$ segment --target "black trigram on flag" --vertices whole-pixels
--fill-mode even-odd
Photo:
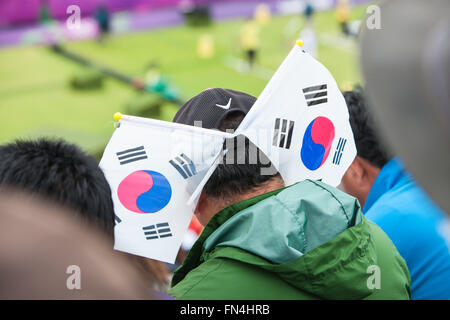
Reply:
[[[120,165],[122,165],[136,161],[140,160],[147,159],[147,156],[143,146],[142,146],[134,148],[125,150],[116,153],[117,156],[119,161],[120,161]]]
[[[318,105],[319,104],[326,103],[327,101],[327,84],[322,84],[324,85],[320,85],[308,87],[303,89],[303,92],[308,106]]]
[[[115,216],[115,220],[116,224],[120,223],[122,221],[116,214]]]
[[[186,179],[196,174],[197,174],[195,165],[193,164],[192,160],[183,153],[180,154],[180,155],[169,161],[169,162],[181,175],[184,179]]]
[[[275,120],[275,124],[273,140],[273,145],[278,147],[283,148],[289,149],[290,147],[295,122],[291,120],[276,118]]]
[[[172,236],[172,234],[168,223],[167,222],[165,223],[161,223],[154,225],[147,226],[142,228],[146,237],[147,240],[170,237]]]
[[[347,139],[341,138],[340,138],[334,154],[333,160],[333,164],[339,165],[341,160],[342,155],[344,150]]]

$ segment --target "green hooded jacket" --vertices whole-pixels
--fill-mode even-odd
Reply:
[[[178,299],[208,300],[217,299],[358,299],[410,299],[410,277],[406,264],[388,237],[379,227],[365,219],[356,199],[336,189],[318,181],[305,180],[289,187],[273,191],[232,205],[219,212],[211,219],[189,253],[183,265],[175,271],[169,294]]]

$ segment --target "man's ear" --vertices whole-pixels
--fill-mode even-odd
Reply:
[[[380,169],[374,166],[366,160],[358,156],[356,156],[354,160],[347,170],[343,177],[342,182],[343,189],[348,193],[353,196],[357,198],[362,206],[364,206],[364,204],[375,180],[380,170]]]
[[[364,184],[365,182],[365,177],[367,177],[367,175],[366,168],[364,164],[363,159],[358,156],[356,156],[354,160],[348,169],[347,172],[355,183],[356,184],[360,186]]]
[[[370,188],[371,188],[377,177],[381,169],[381,168],[378,167],[370,163],[369,161],[359,157],[358,161],[361,168],[362,168],[363,176],[362,176],[365,181],[370,184]]]
[[[204,209],[207,203],[207,199],[204,193],[205,192],[201,192],[200,196],[199,197],[199,201],[198,199],[197,205],[195,209],[194,214],[196,214],[196,215],[204,211]]]

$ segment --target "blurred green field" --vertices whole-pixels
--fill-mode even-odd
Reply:
[[[43,47],[17,47],[0,50],[0,110],[3,122],[0,132],[0,144],[19,138],[35,138],[41,136],[58,136],[78,144],[86,151],[96,153],[103,149],[113,131],[112,114],[117,111],[123,111],[126,104],[135,98],[139,93],[113,79],[107,79],[99,91],[74,91],[69,85],[69,78],[81,68]],[[163,74],[169,77],[173,84],[180,89],[182,96],[185,100],[209,87],[224,87],[242,91],[258,96],[269,79],[253,73],[240,73],[226,64],[230,57],[244,58],[237,44],[237,40],[243,19],[217,23],[210,27],[192,28],[181,26],[110,37],[102,46],[93,41],[66,44],[68,49],[99,62],[135,76],[143,76],[147,65],[153,60],[157,61]],[[356,40],[342,38],[334,11],[316,13],[314,27],[319,39],[319,59],[332,73],[341,87],[360,82],[357,46]],[[291,49],[298,32],[286,37],[285,32],[287,24],[303,24],[303,18],[295,16],[281,16],[273,18],[261,31],[261,46],[258,62],[269,74],[275,71]],[[197,56],[196,50],[198,38],[206,32],[214,37],[215,55],[209,59],[202,59]],[[178,106],[168,104],[164,106],[161,117],[165,120],[171,120]],[[366,5],[352,9],[352,20],[364,18]]]

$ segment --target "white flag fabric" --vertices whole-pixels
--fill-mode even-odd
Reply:
[[[303,51],[299,45],[295,45],[287,57],[273,76],[236,131],[236,134],[242,134],[248,137],[257,147],[265,153],[280,173],[287,186],[305,179],[321,180],[333,186],[337,186],[356,155],[356,149],[350,124],[348,110],[343,96],[330,72],[309,54]]]
[[[203,186],[199,184],[205,182],[221,153],[224,140],[230,134],[185,125],[162,121],[129,116],[123,116],[119,123],[104,152],[100,165],[111,187],[116,217],[114,249],[170,263],[174,262],[195,208],[198,195]]]

